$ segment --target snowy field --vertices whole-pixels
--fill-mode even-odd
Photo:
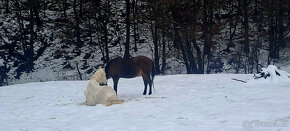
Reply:
[[[58,81],[38,83],[32,83],[0,87],[0,131],[17,131],[21,130],[34,131],[98,131],[127,130],[131,131],[144,130],[211,130],[209,131],[226,130],[230,131],[237,130],[249,130],[253,131],[262,130],[278,130],[285,131],[290,130],[290,81],[271,83],[256,82],[244,83],[232,80],[231,78],[247,80],[252,78],[252,75],[215,74],[209,75],[179,75],[157,76],[155,79],[155,90],[151,96],[143,96],[142,93],[144,88],[142,78],[126,79],[121,79],[119,84],[118,93],[119,98],[124,99],[125,103],[119,105],[105,106],[101,105],[93,106],[88,106],[84,104],[85,100],[84,92],[89,81]],[[113,86],[111,79],[108,85]]]

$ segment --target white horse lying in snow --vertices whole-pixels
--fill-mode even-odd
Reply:
[[[105,72],[103,68],[101,68],[96,71],[96,72],[91,78],[89,83],[87,87],[87,89],[84,93],[86,97],[86,104],[92,106],[96,105],[97,104],[102,104],[108,106],[112,105],[113,104],[120,104],[124,102],[124,100],[120,99],[117,98],[116,93],[112,87],[108,86],[107,85],[106,73]]]

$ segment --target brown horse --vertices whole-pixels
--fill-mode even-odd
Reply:
[[[123,58],[119,57],[111,60],[105,67],[106,79],[112,78],[114,83],[114,89],[116,92],[117,94],[117,85],[120,78],[132,78],[140,76],[142,76],[144,83],[145,88],[144,89],[143,95],[146,95],[147,89],[147,88],[148,83],[150,88],[149,92],[149,95],[153,94],[152,93],[152,87],[153,81],[155,74],[154,66],[152,60],[144,56],[137,56],[139,57],[127,58]]]

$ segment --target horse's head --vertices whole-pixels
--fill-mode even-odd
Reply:
[[[110,64],[106,64],[105,66],[105,70],[106,78],[107,79],[111,78],[109,71],[109,68]]]
[[[100,85],[107,85],[106,73],[105,72],[104,68],[99,68],[91,78],[92,79],[96,80],[99,84],[100,82]]]
[[[120,65],[120,63],[119,63],[122,59],[122,57],[117,57],[113,59],[106,64],[105,67],[106,78],[108,79],[112,77],[111,75],[113,75],[110,73],[115,72],[114,69],[115,71],[114,67],[117,65]]]

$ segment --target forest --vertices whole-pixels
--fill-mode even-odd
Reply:
[[[157,74],[172,74],[185,73],[189,74],[230,73],[255,73],[260,71],[262,67],[272,64],[278,65],[278,67],[287,67],[290,63],[290,0],[285,0],[0,0],[0,86],[15,83],[20,80],[26,81],[30,80],[37,81],[73,79],[87,79],[100,66],[105,64],[117,56],[130,58],[141,54],[153,59]]]

